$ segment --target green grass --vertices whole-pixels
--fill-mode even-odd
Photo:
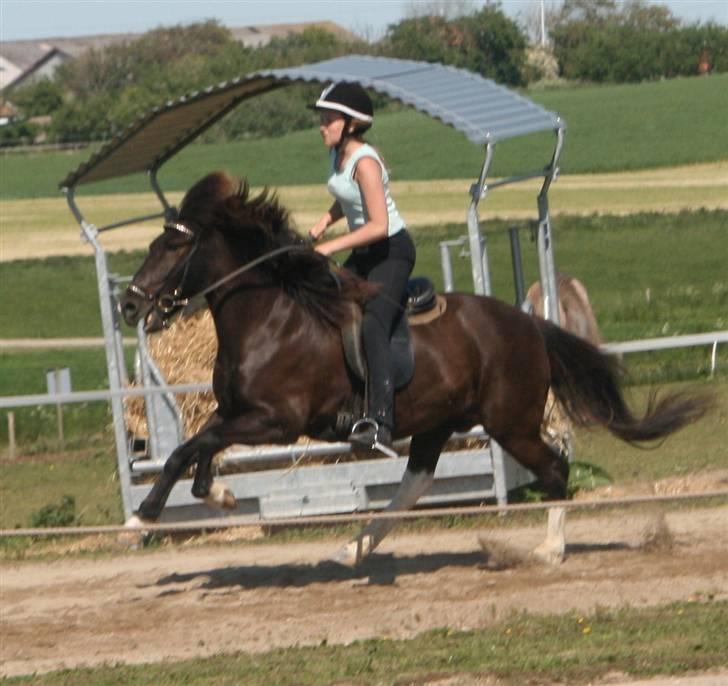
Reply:
[[[728,211],[700,211],[675,215],[641,214],[624,217],[559,217],[553,224],[558,269],[575,275],[585,283],[607,341],[723,329],[728,326],[728,283],[724,257],[728,252]],[[1,268],[9,297],[0,299],[0,330],[3,338],[37,338],[102,335],[93,258],[77,256],[7,262]],[[493,221],[486,224],[495,296],[513,302],[515,298],[511,267],[510,246],[506,229],[511,222]],[[429,275],[442,286],[439,242],[466,234],[462,224],[415,230],[418,255],[415,273]],[[122,274],[132,274],[141,263],[142,252],[111,254],[110,270]],[[521,237],[527,285],[538,278],[536,251],[526,230]],[[466,290],[472,289],[469,258],[453,257],[456,287]]]
[[[32,515],[48,505],[58,504],[63,496],[68,495],[75,497],[77,523],[88,525],[117,523],[124,520],[119,492],[115,454],[112,448],[113,442],[110,432],[106,433],[100,448],[94,449],[85,448],[66,453],[63,459],[43,457],[27,458],[14,463],[0,462],[0,520],[3,528],[30,527]]]
[[[94,257],[74,257],[60,256],[37,260],[19,260],[1,264],[3,290],[11,296],[0,299],[0,334],[2,338],[98,337],[102,335],[102,329]],[[109,270],[121,274],[132,274],[141,263],[142,253],[131,254],[122,252],[109,256]]]
[[[574,459],[580,462],[585,462],[605,472],[613,483],[620,486],[625,485],[647,484],[670,477],[684,477],[688,475],[728,468],[728,380],[660,386],[660,391],[681,391],[714,394],[717,402],[713,411],[700,421],[679,431],[660,444],[649,448],[639,448],[620,442],[609,433],[600,429],[579,429],[575,430]],[[646,386],[627,388],[627,398],[632,407],[643,408],[649,391],[654,389]]]
[[[728,159],[728,140],[723,119],[715,113],[728,111],[728,73],[704,78],[679,79],[634,85],[597,86],[525,93],[528,97],[563,116],[568,126],[562,166],[564,173],[598,172],[667,166]],[[224,167],[241,176],[247,176],[254,185],[320,184],[326,169],[326,153],[314,128],[277,138],[206,145],[190,145],[161,170],[160,179],[165,190],[185,190],[206,172]],[[379,116],[370,139],[382,149],[394,180],[477,177],[483,158],[482,150],[456,131],[414,111],[407,110]],[[94,148],[81,152],[10,154],[0,156],[0,200],[57,196],[59,182],[73,169],[90,157]],[[542,168],[550,158],[554,143],[552,134],[536,134],[498,144],[492,173],[502,175]],[[149,189],[145,175],[137,175],[91,185],[89,193],[140,192]]]
[[[404,685],[467,675],[497,680],[505,685],[568,683],[592,683],[615,671],[643,679],[657,675],[675,675],[726,667],[725,636],[728,629],[728,602],[705,599],[699,602],[681,603],[642,609],[599,610],[586,616],[571,612],[563,615],[545,616],[523,613],[478,631],[462,632],[445,629],[430,630],[410,640],[361,640],[347,646],[322,644],[318,646],[281,649],[259,654],[217,655],[211,658],[132,666],[121,665],[63,671],[6,680],[8,684],[32,683],[38,686],[58,686],[72,683],[76,686],[107,686],[126,684],[164,686],[173,684],[270,686],[297,686],[333,684],[375,684]]]
[[[0,352],[0,396],[44,394],[47,390],[46,372],[50,369],[69,368],[72,386],[74,391],[100,390],[108,388],[108,377],[104,350],[100,347],[87,349],[54,349],[18,351],[12,350]],[[64,405],[62,418],[64,441],[62,446],[59,440],[57,411],[54,405],[14,408],[16,441],[25,453],[34,453],[95,446],[108,445],[107,430],[112,421],[110,406],[106,401]],[[7,411],[1,411],[0,416],[0,455],[6,453],[8,438]],[[131,369],[133,350],[126,349],[127,363]]]

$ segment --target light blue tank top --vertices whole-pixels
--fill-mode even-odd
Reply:
[[[336,152],[332,149],[330,157],[330,171],[327,186],[329,191],[338,202],[347,220],[350,231],[354,231],[367,223],[368,219],[360,188],[353,178],[353,174],[357,163],[362,157],[370,157],[375,159],[380,165],[382,172],[382,179],[388,216],[388,235],[392,236],[405,227],[404,221],[398,212],[390,193],[388,173],[383,162],[374,148],[367,144],[362,144],[351,156],[340,171],[336,169]]]

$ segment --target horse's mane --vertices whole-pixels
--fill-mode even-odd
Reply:
[[[295,230],[289,211],[280,203],[277,195],[266,187],[260,194],[252,198],[247,180],[238,180],[224,172],[214,172],[203,179],[186,194],[179,217],[190,214],[197,225],[215,227],[225,236],[228,244],[242,264],[277,249],[290,246],[296,248],[261,263],[258,269],[272,279],[292,298],[318,320],[330,325],[341,326],[350,316],[352,303],[360,304],[373,294],[372,286],[344,268],[332,271],[329,259],[315,251],[308,241]]]

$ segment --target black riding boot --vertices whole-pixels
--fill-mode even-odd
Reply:
[[[394,424],[394,386],[391,372],[388,368],[389,360],[385,359],[387,366],[382,370],[382,365],[370,364],[368,383],[368,404],[366,417],[355,424],[348,441],[358,447],[379,451],[391,457],[398,456],[392,447],[392,432]],[[372,361],[378,357],[374,354],[369,356]]]

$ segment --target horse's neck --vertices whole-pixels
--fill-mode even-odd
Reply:
[[[286,332],[306,330],[310,323],[301,308],[291,297],[278,287],[273,285],[257,284],[231,292],[210,304],[218,339],[218,353],[235,357],[252,353],[259,354],[263,350],[272,351],[276,341],[283,341],[289,336]]]

